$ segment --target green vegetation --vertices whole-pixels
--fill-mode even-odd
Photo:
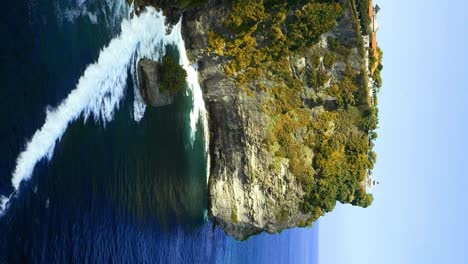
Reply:
[[[376,69],[374,71],[372,76],[376,83],[376,85],[379,89],[382,86],[381,71],[383,68],[382,62],[383,52],[380,48],[381,47],[377,47],[377,59],[375,56],[373,52],[371,52],[370,57],[370,65],[372,66],[377,65]]]
[[[238,223],[238,218],[237,209],[233,209],[235,208],[231,209],[231,222],[235,224]]]
[[[279,221],[281,223],[285,223],[288,219],[289,214],[288,210],[284,209],[282,209],[277,213],[276,217],[278,222]]]
[[[221,37],[216,35],[214,32],[210,31],[209,33],[208,31],[208,52],[210,53],[214,53],[218,55],[222,55],[224,54],[223,50],[224,50],[226,44],[224,38]]]
[[[330,80],[330,76],[328,75],[327,71],[320,69],[312,69],[308,71],[307,72],[307,77],[308,81],[307,83],[310,87],[321,88]]]
[[[364,56],[365,52],[364,43],[362,39],[362,35],[366,35],[368,33],[364,32],[361,32],[362,28],[361,25],[362,21],[360,17],[358,17],[358,11],[356,1],[361,1],[359,0],[349,0],[348,4],[349,3],[352,15],[353,24],[356,35],[357,47],[358,45],[360,56]],[[370,28],[368,24],[365,28],[370,30]]]
[[[309,194],[304,202],[304,210],[309,211],[314,208],[320,207],[325,212],[330,212],[334,207],[337,200],[343,203],[352,203],[358,205],[357,200],[363,199],[366,195],[364,190],[362,184],[366,177],[367,169],[373,166],[373,161],[368,157],[369,151],[369,143],[366,133],[356,128],[356,123],[360,122],[361,118],[359,110],[355,107],[351,107],[347,110],[342,109],[335,112],[325,112],[319,116],[313,126],[314,133],[315,137],[314,148],[316,154],[313,165],[316,171],[316,180],[315,184],[305,186]]]
[[[371,35],[370,18],[368,14],[369,0],[352,0],[346,1],[326,0],[231,0],[233,6],[223,22],[224,28],[208,32],[208,52],[223,59],[225,73],[234,80],[241,91],[254,97],[259,93],[266,96],[258,96],[263,113],[269,116],[268,131],[263,143],[273,156],[269,169],[277,174],[283,164],[288,164],[290,172],[296,176],[306,194],[301,204],[302,211],[312,216],[300,226],[308,226],[326,212],[333,210],[337,201],[367,208],[373,202],[373,196],[366,193],[365,183],[368,171],[373,169],[377,156],[372,149],[372,141],[377,138],[378,115],[377,98],[370,102],[367,84],[367,72],[364,65],[357,66],[350,61],[356,55],[352,48],[357,46],[359,55],[364,57],[364,49],[361,34]],[[186,73],[171,57],[165,56],[160,70],[161,90],[176,92],[184,87]],[[327,37],[328,48],[316,48],[321,36],[332,29],[345,10],[350,8],[353,25],[356,33],[355,38],[346,40],[333,37]],[[170,7],[186,8],[202,4],[207,0],[151,0],[152,4],[160,7],[164,10]],[[379,65],[371,76],[379,87],[383,84],[380,76],[382,52],[379,48],[379,56],[370,55],[371,65]],[[299,58],[306,58],[308,64],[303,68],[297,70],[293,62]],[[280,222],[288,220],[288,210],[282,209],[277,212],[277,218]],[[237,209],[231,209],[231,223],[239,223]],[[135,0],[136,5],[145,6],[150,0]],[[331,101],[334,106],[330,108],[320,107]],[[330,73],[339,71],[338,78]]]
[[[330,51],[334,52],[340,56],[342,60],[346,60],[350,54],[350,47],[348,47],[341,43],[336,39],[331,37],[328,37],[327,42],[328,40],[328,47],[330,50]]]
[[[362,74],[355,74],[349,65],[346,65],[345,71],[343,73],[343,79],[340,81],[334,84],[328,89],[327,93],[335,98],[338,105],[347,109],[350,106],[362,105],[367,102],[366,98],[367,94],[365,91],[366,85],[363,90],[363,82],[364,84],[366,79],[362,73],[365,73],[365,70],[361,70]]]
[[[314,2],[305,4],[302,8],[295,11],[295,23],[289,23],[288,37],[291,41],[291,48],[294,50],[306,47],[317,42],[322,34],[327,32],[329,30],[336,24],[336,20],[342,12],[343,10],[340,4],[336,3],[319,3]]]
[[[324,65],[327,69],[331,69],[334,64],[336,60],[336,56],[335,53],[331,52],[327,52],[324,54],[324,58],[323,61]]]
[[[371,18],[369,15],[369,8],[370,0],[355,0],[357,5],[357,11],[359,12],[361,21],[361,26],[363,30],[366,35],[371,35],[372,31],[370,27],[371,22]]]
[[[368,10],[369,0],[349,0],[353,22],[356,33],[356,39],[345,41],[332,37],[327,37],[328,49],[313,48],[323,34],[331,30],[347,7],[343,6],[343,1],[329,0],[232,0],[232,8],[224,21],[225,30],[208,32],[208,52],[223,59],[226,74],[235,80],[240,90],[253,96],[257,93],[265,93],[261,102],[262,110],[271,120],[266,138],[263,143],[274,157],[270,169],[277,172],[281,169],[282,160],[287,159],[290,172],[296,176],[306,194],[301,204],[302,211],[312,216],[300,226],[309,225],[326,212],[333,210],[337,201],[363,207],[369,206],[373,200],[373,196],[366,193],[365,184],[368,171],[373,169],[377,158],[371,143],[378,136],[375,130],[378,125],[378,110],[375,97],[374,104],[370,103],[366,70],[362,64],[358,70],[352,68],[350,60],[353,47],[358,46],[359,55],[363,58],[364,50],[360,34],[370,34]],[[184,87],[186,73],[171,57],[165,56],[160,70],[161,90],[176,92]],[[190,7],[206,2],[205,0],[190,0],[168,1],[161,0],[157,5],[163,8],[177,6],[183,8]],[[380,72],[383,68],[381,63],[382,53],[379,48],[379,56],[370,55],[371,65],[378,65],[371,77],[381,86]],[[305,57],[309,63],[304,69],[295,69],[293,61]],[[330,111],[314,107],[323,105],[330,97],[336,106]],[[277,219],[281,222],[288,220],[288,210],[282,209],[277,212]],[[331,70],[336,70],[336,65],[344,65],[339,67],[339,77],[332,79]],[[231,213],[231,221],[238,224],[237,210],[233,209]],[[311,90],[315,93],[311,98],[304,98]],[[359,18],[363,31],[359,32]],[[313,102],[312,107],[306,100]]]
[[[369,103],[366,70],[362,62],[358,70],[352,68],[349,60],[352,48],[358,45],[361,58],[364,54],[360,31],[356,35],[356,39],[346,41],[328,37],[328,49],[314,47],[320,39],[321,35],[331,30],[346,7],[340,1],[298,0],[294,1],[264,0],[233,0],[230,12],[224,21],[225,31],[208,33],[208,52],[224,59],[225,71],[227,75],[233,78],[241,91],[253,96],[257,93],[265,93],[261,103],[263,113],[270,117],[269,131],[263,143],[275,158],[269,168],[273,171],[278,171],[280,159],[287,159],[290,171],[296,176],[306,194],[301,206],[303,212],[311,214],[311,218],[302,225],[309,225],[319,217],[334,208],[336,201],[366,207],[372,203],[373,197],[366,193],[365,184],[368,170],[372,169],[377,158],[370,143],[378,135],[374,132],[378,123],[378,109]],[[328,97],[332,97],[337,109],[327,111],[313,107],[323,104]],[[302,70],[295,70],[292,61],[305,56],[309,64]],[[331,80],[330,71],[338,62],[345,65],[336,79]],[[316,94],[311,98],[304,98],[304,91],[312,91]],[[353,28],[358,28],[356,12],[353,12]],[[283,211],[279,211],[277,218],[284,219],[288,215]],[[307,100],[312,101],[314,106],[306,103]]]
[[[243,31],[248,30],[256,24],[266,18],[265,9],[262,1],[240,0],[234,0],[231,13],[227,18],[224,23],[226,26],[239,32]]]
[[[165,55],[162,60],[158,73],[160,82],[159,84],[159,88],[161,92],[168,91],[172,94],[174,94],[181,90],[185,87],[187,74],[185,70],[177,63],[175,61],[170,55]]]

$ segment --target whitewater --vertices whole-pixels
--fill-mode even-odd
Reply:
[[[111,121],[124,96],[127,85],[128,74],[130,73],[134,83],[134,119],[138,122],[144,115],[145,107],[138,90],[138,76],[136,72],[136,65],[140,58],[159,59],[165,54],[165,45],[177,45],[180,56],[180,64],[187,72],[188,90],[192,96],[193,106],[190,115],[190,138],[193,145],[198,124],[203,126],[205,141],[205,149],[208,149],[208,128],[205,105],[203,99],[201,88],[198,82],[198,75],[195,66],[190,65],[181,31],[181,21],[173,27],[170,34],[166,34],[165,17],[153,8],[147,8],[143,13],[130,19],[122,20],[120,35],[110,41],[108,46],[101,50],[97,62],[88,66],[80,78],[76,87],[56,108],[47,107],[46,118],[42,127],[35,132],[23,151],[17,158],[11,181],[14,191],[9,197],[0,196],[0,216],[7,209],[10,198],[18,193],[21,182],[30,179],[36,164],[43,159],[51,160],[55,146],[60,140],[70,123],[84,116],[85,123],[90,118],[104,126]]]

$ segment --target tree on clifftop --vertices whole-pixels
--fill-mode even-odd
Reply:
[[[308,46],[317,42],[322,34],[328,31],[336,25],[336,20],[341,14],[343,10],[342,6],[337,3],[308,3],[300,9],[295,11],[295,21],[289,24],[289,36],[292,41],[291,49],[296,50]]]
[[[357,198],[352,204],[358,206],[365,208],[366,208],[372,204],[373,200],[373,195],[371,194],[366,194]]]

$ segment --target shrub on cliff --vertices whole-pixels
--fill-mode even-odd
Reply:
[[[298,180],[306,194],[301,204],[302,211],[310,214],[310,218],[300,226],[308,225],[326,212],[332,211],[337,201],[368,207],[372,201],[366,194],[363,184],[368,170],[372,168],[376,158],[371,149],[366,129],[374,127],[374,119],[368,118],[364,123],[366,105],[362,99],[367,78],[351,66],[350,59],[351,49],[357,44],[343,39],[328,38],[328,50],[314,49],[314,45],[324,33],[329,31],[337,24],[337,20],[345,7],[333,0],[312,1],[308,0],[233,0],[231,9],[224,22],[225,30],[212,31],[208,33],[208,53],[225,58],[225,74],[234,78],[238,87],[252,96],[259,90],[268,95],[261,102],[262,112],[271,118],[267,134],[263,142],[274,158],[269,166],[270,170],[277,172],[283,167],[279,161],[288,159],[288,169]],[[327,94],[315,98],[335,98],[336,109],[315,113],[308,110],[309,106],[304,103],[302,95],[308,87],[320,88],[315,91]],[[305,57],[308,61],[303,72],[297,75],[292,69],[291,58]],[[332,80],[329,73],[332,68],[341,72],[340,77]],[[236,213],[231,212],[231,221],[236,222]],[[340,62],[345,63],[346,67],[333,67]],[[283,219],[281,210],[276,219]],[[329,80],[331,86],[324,86]]]
[[[372,107],[365,111],[364,115],[361,122],[361,129],[364,131],[370,131],[376,130],[379,122],[378,117],[378,108],[376,107]]]
[[[340,83],[336,84],[335,84],[329,88],[328,93],[329,95],[334,97],[339,106],[343,106],[346,107],[350,106],[355,105],[356,101],[355,94],[357,92],[358,88],[354,83],[352,79],[345,77]]]
[[[361,15],[360,20],[361,18],[361,25],[365,32],[365,34],[369,35],[371,32],[370,23],[371,25],[371,17],[370,17],[368,12],[370,3],[369,0],[357,0],[356,2],[358,9],[359,14]]]
[[[339,55],[343,57],[342,58],[346,60],[349,56],[351,51],[349,47],[347,47],[341,43],[336,39],[332,37],[328,37],[327,40],[328,47],[330,50],[330,51],[334,52]]]
[[[232,9],[228,16],[224,22],[226,26],[238,32],[247,30],[267,17],[264,6],[263,0],[254,0],[256,1],[248,0],[233,0]]]
[[[341,14],[343,10],[341,5],[337,3],[310,3],[303,6],[302,8],[295,11],[295,20],[289,24],[289,36],[292,41],[291,44],[291,49],[296,50],[308,46],[317,42],[320,36],[334,27],[337,19]]]
[[[165,55],[162,60],[161,65],[158,72],[159,76],[160,84],[159,88],[161,92],[168,91],[171,93],[175,93],[181,90],[185,87],[187,74],[185,70],[177,63],[175,61],[171,56]]]
[[[366,208],[372,204],[373,200],[373,195],[371,194],[361,194],[363,195],[359,197],[352,202],[353,205],[359,206],[365,208]]]

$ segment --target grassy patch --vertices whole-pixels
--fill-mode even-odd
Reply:
[[[237,224],[239,222],[238,218],[237,209],[233,208],[232,210],[231,208],[231,222],[235,224]]]

